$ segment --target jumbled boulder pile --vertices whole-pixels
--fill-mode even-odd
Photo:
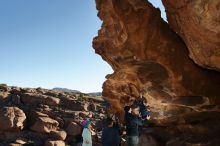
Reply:
[[[22,145],[47,146],[52,146],[59,145],[57,146],[73,145],[77,144],[78,141],[80,141],[82,129],[81,123],[86,116],[89,110],[93,115],[92,121],[95,127],[101,127],[100,123],[104,117],[103,111],[104,112],[102,104],[103,100],[99,97],[92,97],[82,93],[73,93],[36,88],[37,89],[30,88],[10,87],[2,83],[0,86],[0,146],[14,145],[18,146]],[[97,135],[93,138],[98,140]],[[94,141],[94,143],[98,143],[98,141]]]

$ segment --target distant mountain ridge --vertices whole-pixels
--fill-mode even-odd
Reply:
[[[88,93],[88,95],[95,96],[102,96],[102,92],[91,92],[93,93]]]
[[[78,93],[82,93],[80,91],[76,90],[69,89],[65,88],[56,87],[51,90],[58,91],[65,92]]]
[[[78,93],[83,93],[81,91],[69,89],[67,88],[65,88],[56,87],[51,90],[63,92]],[[102,96],[102,92],[93,92],[89,93],[85,93],[91,96]]]

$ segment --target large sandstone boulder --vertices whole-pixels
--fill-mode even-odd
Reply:
[[[220,39],[219,35],[220,33],[219,12],[220,0],[188,0],[184,1],[178,0],[163,0],[167,11],[169,24],[163,20],[159,9],[155,8],[146,0],[96,0],[98,16],[103,22],[101,28],[98,32],[98,36],[93,39],[93,46],[96,52],[111,66],[114,71],[112,74],[106,76],[106,80],[103,85],[103,96],[111,105],[109,112],[120,114],[123,121],[123,107],[126,105],[131,105],[133,101],[143,94],[151,108],[151,120],[156,125],[164,126],[162,129],[166,131],[158,137],[166,141],[171,139],[176,136],[185,133],[186,136],[195,137],[199,134],[205,134],[211,137],[218,135],[220,128],[213,129],[212,125],[216,125],[220,119],[216,112],[219,112],[220,106],[220,58]],[[194,119],[191,121],[186,120],[194,115],[200,115],[202,112],[201,119],[209,119],[209,114],[214,115],[211,123]],[[200,137],[197,144],[204,139]],[[186,139],[181,138],[181,141]]]
[[[168,0],[163,0],[166,10],[168,20],[169,24],[174,31],[178,33],[179,36],[183,39],[187,46],[190,53],[190,57],[199,65],[205,68],[216,69],[214,70],[220,71],[220,7],[219,9],[220,4],[220,0],[196,0],[190,1]]]
[[[81,134],[82,130],[82,126],[74,122],[72,122],[67,126],[66,130],[67,134],[71,136],[75,136]]]
[[[103,85],[103,96],[108,100],[112,107],[112,112],[120,113],[122,120],[123,114],[123,106],[132,104],[133,101],[140,96],[141,91],[147,99],[152,109],[158,115],[171,115],[176,111],[182,111],[182,114],[187,113],[189,108],[193,109],[198,106],[190,101],[179,100],[178,106],[172,103],[176,97],[189,97],[193,98],[199,96],[209,98],[204,102],[198,97],[198,104],[213,105],[218,105],[220,102],[220,75],[218,72],[202,69],[189,58],[188,49],[182,40],[169,26],[161,17],[159,9],[154,8],[147,0],[121,0],[117,1],[113,0],[96,0],[99,18],[103,21],[102,27],[99,31],[98,36],[94,38],[93,43],[96,53],[100,55],[106,61],[110,64],[115,73],[106,76],[107,79]],[[192,42],[197,43],[196,38],[200,36],[199,42],[206,38],[197,31],[191,31],[187,25],[182,28],[194,34],[196,37],[192,38]],[[185,12],[189,9],[191,11],[199,11],[192,8],[202,6],[202,0],[197,2],[188,2]],[[216,40],[218,33],[213,31],[213,39],[216,41],[208,41],[213,44],[212,48],[218,46],[219,39]],[[214,1],[204,2],[204,5],[212,7],[216,6],[220,2]],[[164,0],[165,3],[169,3],[168,9],[176,4],[183,4],[179,1],[168,1]],[[188,15],[187,19],[191,20],[185,24],[190,24],[190,21],[194,21],[187,13],[181,13],[181,9],[177,9],[181,16]],[[210,16],[210,26],[214,20],[218,14],[211,13]],[[179,18],[180,22],[184,22],[184,19]],[[210,49],[205,44],[204,48]],[[185,105],[191,105],[195,107],[189,107]],[[174,14],[175,18],[180,16]],[[218,25],[212,28],[217,28],[218,32]],[[198,26],[193,24],[195,29]],[[171,15],[174,13],[170,10]],[[205,53],[205,56],[210,54]],[[183,110],[184,106],[187,109]],[[219,11],[215,9],[214,11]],[[219,54],[215,52],[214,54]]]
[[[45,114],[41,114],[33,120],[33,124],[31,125],[30,129],[36,132],[45,133],[50,133],[52,131],[56,131],[59,127],[58,128],[59,124],[56,120],[55,120],[49,117],[49,116]]]
[[[16,94],[12,94],[11,96],[10,94],[11,102],[16,105],[21,105],[21,100],[20,96]]]
[[[14,86],[10,88],[12,89],[11,90],[10,93],[13,94],[19,94],[23,93],[22,90],[22,88]]]
[[[9,101],[9,97],[11,95],[7,92],[1,92],[0,90],[0,104],[4,104],[8,102]]]
[[[48,90],[50,91],[45,92],[45,96],[46,95],[54,97],[58,97],[59,96],[59,92],[52,90]]]
[[[22,130],[24,128],[24,124],[26,117],[25,113],[20,109],[17,107],[4,107],[0,109],[0,130],[3,131],[20,130]]]
[[[68,96],[64,97],[62,97],[61,100],[62,106],[68,109],[70,109],[76,111],[80,111],[84,110],[84,103],[76,100],[77,99],[74,99]]]
[[[21,97],[21,101],[25,104],[34,105],[39,104],[43,104],[48,105],[55,106],[59,105],[60,101],[60,99],[55,97],[43,95],[42,94],[30,93],[25,93],[20,95]]]
[[[7,84],[0,84],[0,92],[6,92],[10,91],[10,87],[7,86]]]
[[[63,140],[63,142],[66,138],[67,134],[64,130],[58,130],[56,131],[51,131],[50,134],[51,138],[54,139],[59,140]]]

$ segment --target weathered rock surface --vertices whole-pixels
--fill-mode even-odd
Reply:
[[[9,93],[7,92],[0,92],[0,104],[3,104],[7,102],[9,98]]]
[[[64,141],[66,139],[67,133],[63,130],[59,130],[55,131],[51,131],[50,134],[50,135],[53,139],[62,140]]]
[[[65,145],[65,143],[70,145],[74,144],[75,145],[81,134],[82,129],[81,122],[85,117],[84,113],[88,110],[95,116],[91,119],[96,127],[100,127],[102,119],[104,118],[103,114],[99,114],[98,108],[93,108],[94,104],[104,111],[102,104],[103,100],[99,98],[91,97],[85,95],[86,97],[78,95],[74,93],[69,93],[61,92],[39,88],[36,89],[28,88],[10,87],[6,85],[0,85],[0,146],[17,145],[22,145],[21,141],[26,141],[25,145],[33,145],[40,146],[45,145],[60,146]],[[95,141],[93,141],[100,144],[100,141]],[[98,128],[99,132],[102,128]]]
[[[66,130],[68,135],[75,136],[80,134],[82,130],[82,127],[78,124],[74,122],[72,122],[67,126]]]
[[[26,118],[26,116],[24,112],[20,109],[17,107],[4,107],[0,109],[0,131],[13,131],[11,130],[17,131],[22,130],[24,127],[24,122]]]
[[[131,103],[133,99],[139,96],[140,91],[145,91],[145,95],[148,99],[150,104],[167,103],[172,102],[177,98],[187,96],[185,97],[204,96],[209,98],[198,104],[206,104],[211,105],[219,103],[220,91],[218,90],[220,87],[220,74],[216,72],[203,69],[197,66],[194,62],[189,59],[187,48],[182,40],[170,28],[167,23],[164,22],[160,16],[160,11],[144,0],[131,1],[129,0],[121,0],[117,1],[113,0],[97,0],[98,15],[103,22],[102,28],[99,31],[98,36],[93,39],[93,46],[98,54],[99,54],[111,65],[114,70],[113,74],[106,76],[107,80],[103,86],[103,95],[111,102],[115,109],[120,111],[125,104]]]
[[[220,119],[219,115],[220,103],[220,94],[219,51],[219,8],[219,0],[209,0],[205,1],[201,0],[190,1],[164,0],[168,15],[169,25],[161,18],[159,9],[154,8],[147,0],[96,0],[98,16],[103,22],[101,29],[98,32],[98,36],[93,39],[93,46],[95,50],[104,60],[110,64],[115,73],[106,76],[107,79],[103,85],[103,97],[110,102],[112,107],[111,112],[119,113],[123,120],[123,106],[132,104],[134,100],[140,96],[141,91],[148,101],[152,111],[152,121],[154,125],[160,127],[156,134],[159,138],[162,145],[175,138],[179,139],[187,145],[204,145],[208,143],[208,138],[204,139],[200,137],[209,137],[212,144],[219,135],[220,129],[213,130],[212,125],[217,124]],[[210,119],[209,115],[213,116],[209,124],[203,119]],[[187,140],[187,138],[196,140]],[[191,121],[186,120],[191,118]],[[216,71],[210,70],[215,69]]]
[[[59,123],[55,120],[47,116],[38,116],[40,117],[36,117],[34,124],[30,127],[30,129],[36,132],[45,133],[50,133],[52,131],[56,131],[58,129]]]
[[[21,95],[21,101],[25,104],[31,104],[29,105],[40,104],[50,105],[54,106],[59,105],[60,101],[60,99],[59,98],[51,97],[53,96],[48,96],[40,94],[32,93],[25,93]]]
[[[194,146],[198,145],[209,146],[219,146],[220,132],[220,83],[220,24],[219,20],[220,16],[220,0],[163,0],[167,13],[169,23],[164,22],[161,18],[159,9],[154,8],[147,0],[96,0],[98,15],[103,22],[102,28],[98,31],[98,36],[94,38],[93,43],[95,50],[102,58],[110,64],[115,73],[106,76],[107,79],[103,86],[103,95],[111,104],[110,111],[123,117],[123,106],[131,104],[142,92],[148,101],[152,112],[152,118],[147,128],[143,128],[141,139],[141,146],[147,143],[152,145],[181,146]],[[23,113],[18,110],[4,110],[0,112],[0,143],[3,141],[4,146],[9,143],[16,145],[15,140],[18,138],[25,138],[32,141],[37,145],[65,145],[63,140],[74,143],[81,131],[81,127],[78,123],[86,116],[81,111],[93,110],[95,114],[93,119],[97,129],[101,129],[101,120],[105,115],[99,113],[100,110],[105,114],[99,101],[91,100],[97,103],[95,104],[89,101],[84,101],[74,95],[52,91],[40,88],[35,89],[27,88],[9,87],[6,85],[0,84],[0,104],[1,108],[16,106],[26,114],[21,117],[14,113]],[[23,120],[24,116],[27,116],[27,125],[22,122],[17,122],[17,117]],[[60,129],[66,129],[62,133]],[[8,126],[3,128],[3,124]],[[98,142],[93,143],[98,146]]]
[[[213,69],[220,71],[220,0],[200,0],[190,1],[168,0],[163,0],[166,10],[168,18],[169,24],[173,30],[177,32],[179,36],[183,39],[187,46],[190,53],[190,57],[198,64],[203,67]]]

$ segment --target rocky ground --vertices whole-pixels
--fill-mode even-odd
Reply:
[[[77,138],[81,133],[81,122],[85,117],[88,110],[92,112],[93,116],[92,121],[95,128],[96,126],[97,131],[101,131],[101,122],[105,115],[102,105],[103,100],[99,98],[93,97],[94,98],[87,97],[83,94],[68,93],[49,90],[38,88],[36,89],[28,88],[10,87],[6,85],[1,85],[0,88],[0,146],[8,146],[6,145],[14,146],[26,145],[41,146],[55,146],[75,145]],[[94,135],[94,144],[98,146],[98,137]]]
[[[99,97],[89,97],[84,94],[70,93],[61,92],[39,88],[35,89],[31,88],[10,87],[6,85],[0,85],[0,146],[19,146],[23,145],[36,146],[75,146],[81,133],[81,123],[88,111],[92,112],[93,114],[92,122],[98,134],[93,136],[94,146],[100,146],[100,134],[102,127],[102,122],[107,114],[104,107],[105,101]],[[184,111],[186,107],[180,110],[181,105],[177,101],[172,105],[166,106],[163,108],[156,104],[151,106],[152,112],[152,119],[146,123],[142,130],[140,138],[141,146],[153,146],[199,146],[218,146],[220,135],[219,136],[220,127],[219,123],[220,115],[218,110],[208,106],[199,108],[193,110],[193,107],[196,108],[197,102],[193,104],[193,100],[186,100],[188,104],[188,111]],[[114,109],[110,108],[109,112],[115,112]],[[158,113],[154,111],[159,111],[164,113]],[[176,106],[176,110],[172,109]],[[126,142],[122,144],[125,146]]]

